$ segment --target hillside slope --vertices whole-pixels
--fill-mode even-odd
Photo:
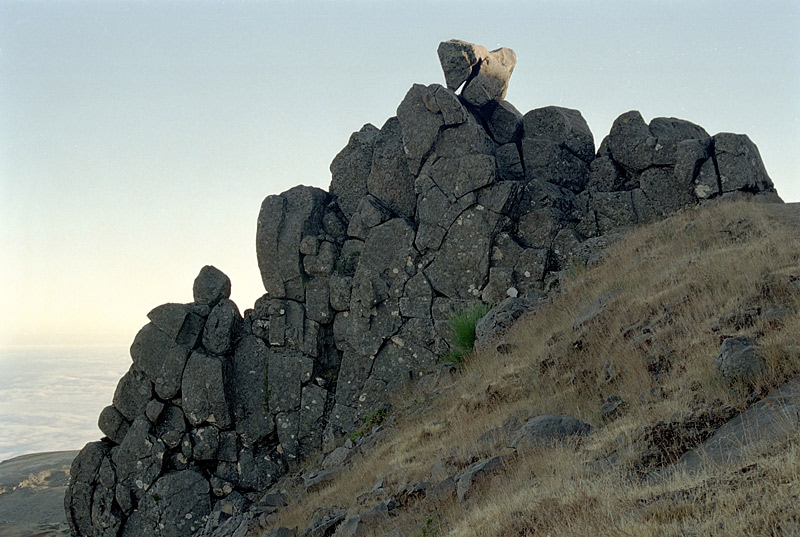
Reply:
[[[588,268],[577,263],[561,275],[559,292],[552,293],[545,304],[516,323],[498,352],[471,355],[459,370],[444,369],[397,396],[383,424],[354,437],[340,453],[345,462],[333,466],[333,474],[306,472],[323,467],[323,460],[310,461],[302,471],[282,479],[271,491],[284,493],[289,504],[251,524],[251,535],[282,535],[275,528],[297,528],[297,535],[491,536],[510,535],[791,535],[799,533],[800,439],[793,421],[770,441],[725,464],[696,465],[690,470],[663,472],[730,419],[800,373],[800,211],[798,204],[720,203],[706,208],[687,209],[664,221],[635,230],[611,247],[598,265]],[[752,381],[725,382],[714,366],[722,340],[737,336],[753,338],[766,368]],[[529,419],[543,414],[572,416],[593,426],[588,435],[528,444],[520,435]],[[324,475],[321,486],[310,478]]]

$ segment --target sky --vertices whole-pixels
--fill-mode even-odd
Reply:
[[[660,115],[691,120],[711,132],[746,133],[756,144],[779,192],[786,201],[800,202],[800,1],[780,1],[498,1],[191,1],[0,1],[0,285],[0,345],[129,344],[153,307],[166,302],[191,302],[193,280],[203,265],[212,264],[232,278],[234,299],[242,312],[264,293],[255,254],[256,219],[263,198],[301,184],[328,189],[330,161],[365,122],[380,126],[393,115],[412,83],[444,83],[436,52],[439,41],[456,38],[495,48],[514,48],[518,59],[506,99],[523,112],[552,104],[581,110],[599,144],[616,117],[629,110],[639,110],[647,121]]]

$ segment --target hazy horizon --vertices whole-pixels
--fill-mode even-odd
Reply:
[[[800,156],[796,149],[800,136],[800,3],[786,0],[761,3],[672,1],[659,3],[578,0],[565,2],[369,2],[365,1],[177,2],[6,1],[0,4],[0,141],[0,277],[6,289],[1,299],[0,346],[56,344],[130,344],[151,309],[165,302],[191,302],[193,280],[203,265],[213,264],[233,279],[233,299],[243,313],[263,292],[254,249],[256,221],[262,198],[302,184],[328,189],[330,161],[365,122],[380,126],[392,116],[412,83],[444,83],[435,49],[440,41],[458,37],[490,48],[512,47],[519,57],[506,98],[522,112],[551,104],[577,109],[586,117],[598,147],[616,117],[629,110],[639,109],[647,122],[658,116],[677,117],[697,123],[710,132],[744,132],[756,143],[778,191],[785,201],[800,201]]]

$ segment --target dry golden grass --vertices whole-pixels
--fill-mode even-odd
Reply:
[[[780,217],[772,206],[738,203],[685,211],[661,223],[638,229],[612,247],[601,264],[590,269],[577,268],[547,305],[517,324],[509,338],[518,344],[510,355],[485,355],[468,357],[456,381],[430,396],[410,389],[396,399],[391,434],[328,488],[310,495],[300,494],[279,514],[278,525],[309,527],[319,507],[339,506],[354,514],[370,509],[377,499],[355,500],[381,478],[391,495],[410,483],[436,480],[431,473],[436,461],[457,471],[484,457],[504,452],[504,442],[478,441],[481,436],[514,416],[523,420],[541,413],[569,414],[599,426],[580,446],[555,446],[508,459],[506,470],[464,506],[452,500],[409,502],[391,522],[408,536],[599,535],[799,535],[800,435],[762,455],[727,468],[708,469],[693,475],[677,475],[656,484],[642,480],[642,431],[659,422],[679,423],[693,412],[729,407],[742,410],[754,393],[763,394],[800,371],[800,228]],[[752,389],[733,389],[717,380],[713,362],[723,338],[735,335],[754,337],[760,344],[769,370]],[[580,310],[607,290],[619,290],[600,315],[576,331],[572,324]],[[600,424],[599,407],[613,393],[628,403],[625,415],[607,425]]]

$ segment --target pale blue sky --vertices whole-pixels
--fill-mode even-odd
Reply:
[[[214,264],[233,278],[233,298],[244,311],[263,293],[255,256],[255,226],[261,199],[301,183],[328,188],[330,161],[364,123],[380,125],[391,116],[412,83],[443,83],[435,49],[440,41],[452,38],[515,49],[519,60],[506,98],[522,112],[551,104],[580,109],[599,143],[619,114],[637,108],[646,119],[670,115],[694,121],[712,132],[747,133],[758,146],[771,177],[786,201],[800,201],[800,4],[796,1],[525,1],[404,2],[353,1],[177,2],[0,1],[0,282],[0,344],[130,342],[151,308],[164,302],[191,302],[192,279],[204,264]]]

